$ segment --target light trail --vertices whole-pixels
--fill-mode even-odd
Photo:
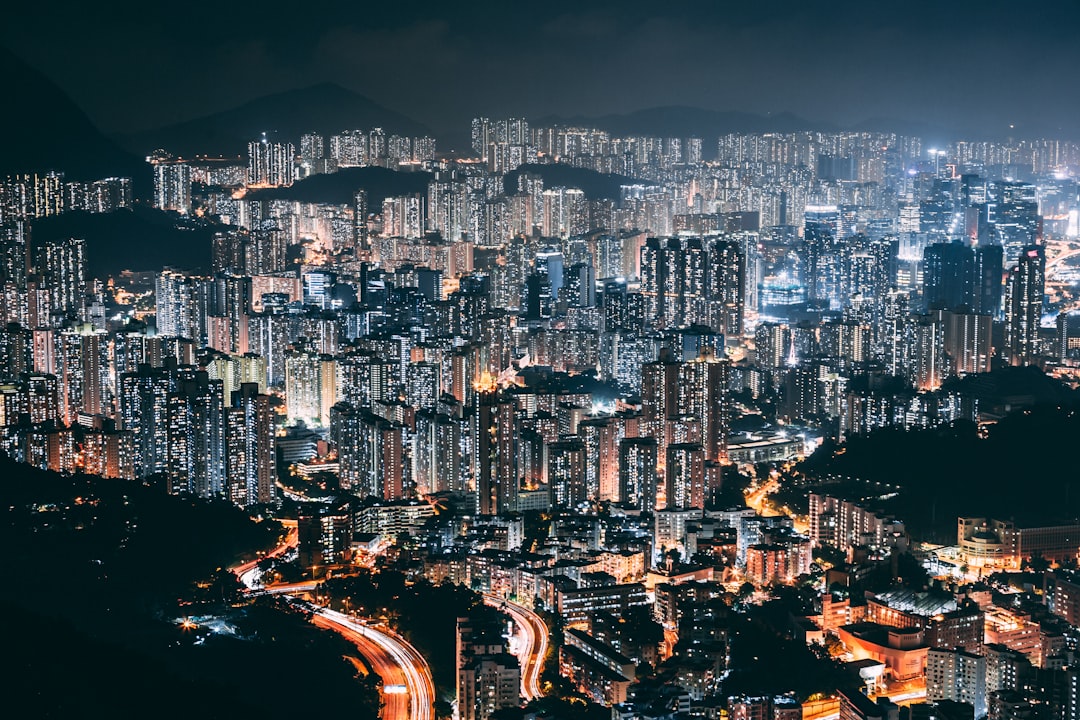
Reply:
[[[383,704],[382,716],[387,720],[434,720],[435,689],[429,665],[419,652],[402,638],[360,623],[347,614],[317,606],[313,611],[316,616],[316,624],[338,632],[354,643],[380,676],[385,686],[394,688],[392,692],[382,692]],[[398,688],[399,684],[405,688],[404,694]]]
[[[281,524],[289,530],[281,543],[261,557],[234,567],[230,569],[247,589],[251,590],[259,584],[262,576],[257,567],[261,561],[270,558],[280,557],[295,550],[298,543],[298,523],[294,520],[280,520]]]
[[[494,595],[484,595],[484,603],[499,610],[513,619],[518,633],[523,641],[516,654],[519,660],[521,669],[521,695],[526,702],[542,697],[540,678],[549,643],[549,631],[542,618],[534,612],[522,606]]]
[[[343,613],[304,603],[315,615],[314,622],[321,627],[334,630],[353,643],[383,681],[381,716],[386,720],[434,720],[435,688],[429,664],[416,649],[400,637],[368,626]],[[230,568],[244,585],[249,595],[278,594],[292,601],[303,602],[297,595],[315,591],[318,583],[313,580],[258,588],[259,580],[258,562],[267,557],[277,557],[296,550],[298,538],[298,528],[294,520],[284,541],[261,558]]]

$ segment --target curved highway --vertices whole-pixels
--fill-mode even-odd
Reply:
[[[545,622],[534,612],[522,606],[494,595],[484,595],[485,604],[499,610],[510,617],[514,621],[515,629],[514,637],[515,641],[514,654],[518,657],[521,669],[521,695],[526,702],[541,697],[540,678],[548,648],[548,638],[549,632]]]
[[[427,662],[417,650],[400,637],[368,626],[343,613],[304,603],[314,612],[313,622],[320,627],[337,632],[353,643],[382,681],[381,698],[383,705],[379,715],[386,720],[434,720],[435,689],[430,668]],[[298,594],[313,592],[318,584],[312,580],[261,588],[258,565],[259,559],[230,568],[251,594],[279,594],[300,602]],[[297,544],[297,528],[294,522],[282,543],[263,557],[281,556],[295,549]]]
[[[381,716],[387,720],[434,720],[435,689],[430,669],[426,661],[415,648],[399,637],[362,624],[346,614],[325,608],[315,607],[313,621],[317,626],[333,630],[354,643],[383,683]]]
[[[298,523],[294,520],[279,520],[283,527],[287,528],[287,534],[281,543],[261,557],[231,568],[232,571],[246,588],[251,589],[257,585],[261,579],[258,566],[261,561],[268,558],[280,557],[296,549],[298,542]]]

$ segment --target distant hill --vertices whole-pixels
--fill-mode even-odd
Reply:
[[[1080,516],[1080,487],[1073,493],[1077,478],[1062,461],[1062,454],[1043,448],[1070,448],[1080,430],[1080,414],[1068,406],[1041,405],[1014,412],[986,429],[989,438],[981,439],[974,424],[960,421],[951,426],[905,431],[895,428],[880,429],[867,436],[849,438],[841,452],[827,442],[799,466],[810,478],[850,477],[861,481],[898,486],[898,496],[885,495],[874,502],[904,521],[906,528],[921,539],[955,543],[957,516],[988,517],[1013,520],[1022,524],[1075,522]],[[826,493],[845,494],[832,484],[823,486]]]
[[[283,141],[298,144],[301,135],[314,131],[327,136],[349,129],[369,129],[380,126],[389,134],[416,136],[432,135],[432,131],[422,124],[402,114],[384,107],[365,97],[330,82],[275,94],[249,101],[233,109],[159,129],[121,137],[124,145],[143,155],[161,147],[180,156],[201,154],[234,155],[246,152],[247,143],[258,138],[264,132]]]
[[[916,120],[912,121],[885,117],[874,117],[846,126],[808,120],[789,112],[765,115],[734,111],[721,112],[686,106],[667,106],[646,109],[624,114],[613,114],[593,117],[581,116],[564,117],[552,115],[531,120],[537,126],[559,125],[599,128],[620,136],[645,135],[668,137],[699,137],[710,141],[721,135],[732,133],[784,133],[802,131],[842,132],[847,131],[880,132],[920,137],[927,143],[946,143],[960,138],[975,139],[993,139],[984,132],[952,127]],[[1061,128],[1037,127],[1018,128],[1017,135],[1025,137],[1059,137],[1064,134]],[[713,148],[707,147],[704,154],[709,157]]]
[[[35,220],[32,226],[32,237],[36,241],[67,237],[78,237],[86,240],[88,273],[91,277],[103,278],[123,270],[158,271],[165,265],[193,271],[209,269],[211,240],[215,230],[221,230],[222,226],[193,225],[185,227],[176,227],[177,215],[143,206],[103,214],[76,212]]]
[[[385,198],[416,193],[426,194],[428,185],[433,177],[429,172],[405,172],[372,166],[368,167],[347,168],[331,174],[315,175],[299,181],[288,187],[259,189],[250,193],[246,197],[253,199],[285,199],[311,203],[352,204],[356,190],[365,189],[368,193],[368,203],[373,212],[378,210]]]
[[[504,190],[509,194],[516,193],[519,176],[524,173],[536,174],[543,178],[545,188],[562,186],[581,189],[589,200],[604,199],[618,200],[620,196],[620,186],[649,182],[617,174],[607,174],[563,164],[525,164],[504,176]]]
[[[839,129],[828,124],[809,121],[790,113],[767,115],[732,111],[722,112],[687,106],[666,106],[645,109],[625,114],[613,114],[595,117],[578,116],[570,117],[548,116],[531,121],[538,126],[556,125],[590,127],[606,130],[616,135],[648,135],[670,137],[701,137],[709,140],[728,133],[794,132],[800,130],[819,130],[826,131]]]
[[[4,146],[0,154],[0,174],[8,174],[59,169],[70,179],[92,180],[110,176],[129,176],[136,180],[136,192],[140,194],[148,187],[150,172],[147,165],[101,133],[78,106],[52,81],[4,48],[0,47],[0,76],[5,77],[5,95],[8,99],[0,118],[0,135]]]
[[[1004,415],[1015,409],[1039,405],[1060,406],[1080,403],[1080,393],[1034,366],[1011,367],[1006,366],[989,373],[975,374],[959,379],[949,379],[944,385],[943,389],[978,401],[979,410],[983,413]]]

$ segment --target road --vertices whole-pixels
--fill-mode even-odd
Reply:
[[[315,607],[313,621],[317,626],[337,632],[355,645],[376,674],[381,678],[384,688],[394,688],[391,692],[381,692],[383,704],[380,714],[384,720],[434,720],[435,689],[430,669],[426,661],[412,646],[397,636],[363,624],[343,613],[324,608]],[[397,688],[405,688],[401,693]]]
[[[484,595],[485,604],[496,609],[511,617],[515,626],[513,654],[518,657],[521,668],[521,695],[526,702],[541,697],[540,678],[548,648],[549,632],[545,622],[534,612],[520,605],[493,595]]]
[[[281,543],[261,557],[230,569],[246,588],[250,589],[257,585],[260,579],[258,568],[258,563],[267,558],[280,557],[296,549],[298,541],[298,526],[296,520],[280,520],[281,524],[289,530]]]
[[[372,669],[381,679],[383,684],[381,717],[385,720],[434,720],[435,689],[429,665],[415,648],[398,636],[364,625],[348,615],[325,608],[308,605],[314,613],[313,622],[318,626],[337,632],[355,644]],[[295,550],[298,536],[296,524],[294,520],[288,533],[281,543],[262,558],[230,568],[251,594],[278,594],[297,599],[298,595],[313,592],[318,585],[314,580],[259,588],[258,561],[267,557],[279,557]],[[544,640],[546,653],[546,626]]]

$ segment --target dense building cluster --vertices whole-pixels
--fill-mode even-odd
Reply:
[[[215,160],[152,155],[153,206],[214,227],[208,265],[90,279],[83,239],[35,239],[32,219],[79,208],[104,213],[132,204],[126,179],[66,184],[60,174],[12,177],[0,185],[0,444],[11,457],[44,468],[158,482],[171,493],[225,499],[245,508],[275,504],[284,492],[305,501],[304,479],[316,477],[333,500],[300,510],[300,562],[307,568],[369,561],[405,534],[426,550],[417,573],[551,612],[567,624],[556,660],[560,674],[594,701],[620,706],[621,718],[707,716],[723,704],[729,717],[798,720],[803,713],[778,677],[774,694],[717,699],[730,668],[732,598],[746,581],[760,593],[815,573],[814,553],[826,549],[843,557],[827,586],[856,587],[875,564],[894,562],[912,546],[903,522],[848,498],[811,494],[808,520],[766,514],[725,493],[725,480],[740,467],[794,460],[825,439],[840,440],[884,427],[917,428],[977,418],[981,409],[950,380],[1025,364],[1069,374],[1080,356],[1080,325],[1067,286],[1080,230],[1079,146],[1056,141],[958,142],[936,150],[913,138],[881,133],[798,133],[692,138],[620,137],[591,128],[535,127],[522,119],[477,119],[472,123],[472,158],[443,158],[431,138],[390,135],[379,129],[252,140],[243,159]],[[977,717],[1019,718],[1039,704],[1075,702],[1076,689],[1059,626],[997,596],[938,597],[901,590],[861,597],[825,592],[817,614],[794,620],[807,640],[837,639],[871,692],[926,678],[926,698],[971,704]],[[519,703],[523,668],[500,635],[463,619],[458,626],[457,693],[460,716],[478,719]],[[966,567],[1017,568],[1034,556],[1066,561],[1080,550],[1080,527],[1024,528],[1003,520],[961,519],[955,560]],[[424,190],[398,195],[356,186],[348,203],[299,201],[279,191],[314,176],[365,165],[387,168],[427,183]],[[895,717],[896,706],[855,693],[836,698],[840,718]],[[1052,590],[1052,612],[1069,619],[1074,612],[1072,577],[1060,576]],[[651,690],[636,682],[661,660],[672,683]],[[526,541],[525,515],[550,519],[548,534]],[[451,523],[432,522],[442,501],[459,510]]]

